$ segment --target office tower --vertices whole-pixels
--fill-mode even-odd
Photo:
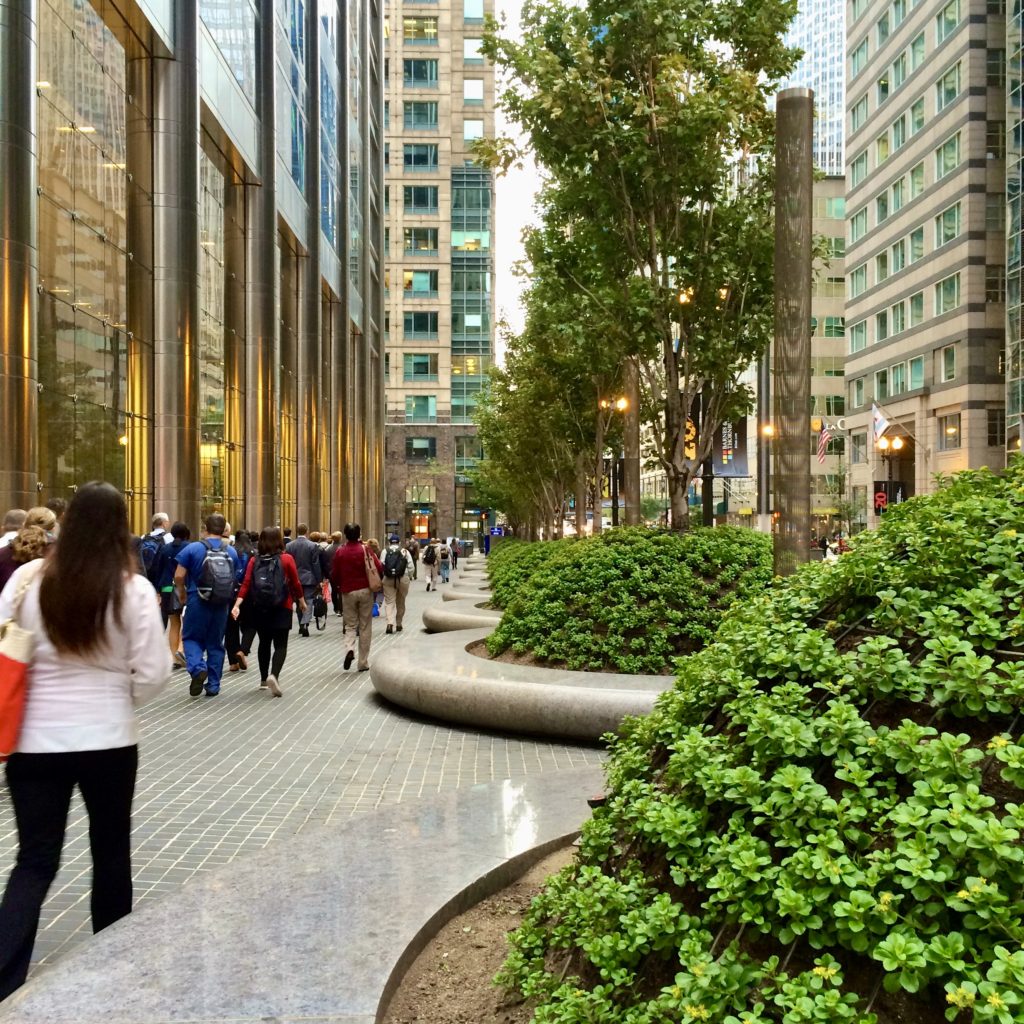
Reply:
[[[848,17],[847,256],[847,424],[851,437],[852,496],[873,525],[885,502],[934,489],[934,475],[984,465],[1002,465],[1005,440],[1006,394],[1003,370],[1005,275],[1005,11],[1001,0],[852,0]],[[872,403],[890,423],[879,446],[872,424]]]
[[[159,508],[197,528],[202,515],[222,511],[237,528],[304,520],[323,528],[354,518],[377,523],[382,517],[383,375],[382,326],[382,12],[379,0],[310,4],[292,0],[202,0],[198,4],[132,0],[117,4],[73,0],[41,0],[37,3],[0,2],[0,64],[5,74],[0,102],[4,267],[2,294],[0,505],[27,505],[70,495],[84,482],[101,477],[125,488],[136,530]]]
[[[494,12],[491,0],[439,0],[435,3],[393,0],[387,5],[388,25],[385,120],[388,140],[386,187],[387,229],[387,437],[385,467],[388,528],[401,534],[459,536],[479,542],[487,526],[486,511],[478,506],[466,474],[481,455],[473,414],[493,357],[494,289],[493,175],[489,169],[477,165],[472,152],[473,140],[494,133],[494,71],[479,52],[485,14]]]
[[[1024,39],[1024,17],[1020,3],[1011,5],[1007,27],[1007,46],[1009,77],[1007,84],[1008,116],[1006,183],[1008,206],[1007,245],[1007,279],[1006,292],[1007,330],[1004,368],[1006,373],[1006,417],[1005,428],[1007,453],[1020,452],[1024,423],[1024,355],[1022,351],[1022,248],[1021,187],[1024,174],[1024,111],[1021,88],[1022,46]]]

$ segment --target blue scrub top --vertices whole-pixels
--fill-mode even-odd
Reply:
[[[176,562],[187,570],[186,590],[189,600],[197,596],[197,581],[208,550],[202,541],[197,541],[189,544],[178,554]],[[223,545],[226,546],[228,554],[233,563],[236,576],[239,570],[239,560],[236,552],[223,538],[215,537],[205,538],[213,548],[219,548]]]

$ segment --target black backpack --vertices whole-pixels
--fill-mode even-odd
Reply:
[[[405,553],[400,549],[387,552],[384,562],[384,574],[385,578],[397,581],[403,577],[407,568],[407,564]]]
[[[428,566],[435,564],[437,557],[436,549],[433,545],[429,545],[424,552],[422,558],[423,563]]]
[[[251,592],[254,605],[260,609],[270,609],[283,605],[287,595],[286,583],[279,555],[266,555],[260,557],[254,568],[251,584]]]
[[[223,541],[219,547],[215,547],[206,539],[202,543],[206,549],[206,554],[200,569],[197,591],[200,598],[214,606],[228,605],[234,598],[236,591],[235,566],[228,552],[228,545]]]
[[[164,536],[162,532],[159,536],[148,535],[143,538],[139,547],[139,557],[144,575],[155,585],[157,584],[156,571],[159,554],[164,545]]]

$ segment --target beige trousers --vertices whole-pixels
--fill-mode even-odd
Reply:
[[[404,576],[398,580],[384,579],[383,586],[385,605],[386,623],[390,626],[402,627],[407,597],[410,587],[410,580]]]
[[[366,588],[342,594],[343,619],[345,630],[346,652],[355,650],[358,639],[358,668],[362,669],[368,667],[368,658],[372,636],[372,613],[374,602],[372,590]],[[358,627],[358,638],[355,633]]]

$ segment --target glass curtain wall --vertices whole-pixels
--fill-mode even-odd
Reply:
[[[305,153],[307,141],[306,100],[306,3],[316,0],[276,0],[278,35],[276,49],[278,65],[276,80],[277,106],[277,143],[278,151],[296,186],[303,192],[305,187]]]
[[[363,235],[362,204],[362,133],[360,119],[360,107],[362,100],[361,0],[348,0],[348,23],[349,41],[348,134],[350,169],[349,174],[349,276],[353,291],[362,292],[362,256],[361,252]]]
[[[40,303],[38,315],[40,480],[44,486],[40,498],[69,497],[76,487],[92,479],[103,479],[125,489],[128,403],[127,256],[126,55],[124,45],[89,3],[79,0],[42,0],[39,5],[38,116],[39,163],[38,226]],[[125,25],[118,25],[122,38],[129,38]],[[151,339],[137,339],[136,344],[151,344]]]
[[[280,240],[280,376],[278,437],[276,447],[280,462],[279,523],[290,526],[296,522],[297,502],[297,464],[299,428],[298,381],[296,372],[299,340],[297,331],[300,287],[301,259],[290,238],[282,236]]]
[[[224,57],[236,80],[251,104],[256,108],[258,103],[258,89],[256,59],[256,44],[258,29],[258,15],[255,0],[199,0],[200,16]]]

